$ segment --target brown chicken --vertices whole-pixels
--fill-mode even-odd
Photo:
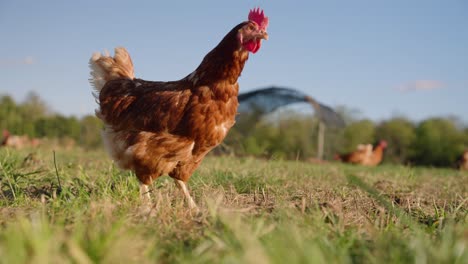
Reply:
[[[16,149],[21,149],[27,147],[36,147],[40,144],[40,140],[36,138],[34,138],[30,139],[27,135],[17,136],[19,135],[12,135],[7,129],[3,129],[3,138],[1,142],[0,141],[0,146],[9,147]]]
[[[387,145],[386,141],[382,140],[374,149],[371,144],[364,145],[362,144],[358,145],[356,151],[344,154],[337,154],[334,159],[347,163],[358,164],[368,166],[375,166],[381,163],[383,156],[383,152]]]
[[[268,19],[260,9],[250,10],[248,20],[234,27],[213,50],[206,55],[197,69],[181,80],[165,82],[154,82],[135,78],[132,61],[125,48],[116,48],[114,58],[97,53],[90,58],[91,84],[95,87],[99,107],[95,114],[106,124],[102,134],[107,151],[115,162],[123,169],[133,170],[140,181],[140,192],[144,200],[150,200],[148,187],[156,178],[167,174],[174,179],[177,186],[183,191],[190,208],[196,208],[196,204],[190,196],[186,183],[209,151],[222,142],[230,128],[234,125],[238,104],[237,98],[239,86],[237,81],[249,56],[249,52],[256,53],[260,48],[263,39],[268,39],[267,31]]]
[[[356,149],[355,151],[343,154],[336,154],[335,156],[335,160],[341,161],[345,163],[360,164],[361,164],[367,160],[372,154],[372,145],[370,144],[359,144]]]
[[[463,170],[468,170],[468,150],[465,150],[462,155],[458,158],[456,164],[458,169]]]
[[[384,150],[387,146],[387,142],[385,140],[381,140],[378,144],[379,145],[375,146],[370,156],[366,157],[361,164],[363,165],[370,166],[376,166],[382,162],[383,158],[383,154]]]

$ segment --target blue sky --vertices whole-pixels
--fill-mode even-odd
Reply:
[[[447,1],[415,0],[369,1],[204,1],[40,1],[2,0],[0,4],[0,34],[1,38],[0,61],[0,94],[9,94],[19,101],[30,91],[36,91],[56,111],[68,115],[81,115],[93,113],[95,104],[88,81],[89,71],[87,63],[92,53],[106,49],[112,51],[115,46],[125,46],[132,56],[137,77],[150,80],[175,80],[185,76],[196,68],[205,54],[211,50],[232,27],[245,20],[250,8],[261,6],[270,20],[269,31],[270,39],[263,43],[261,50],[250,58],[239,81],[242,92],[271,85],[296,88],[331,106],[344,105],[361,110],[363,116],[376,120],[386,119],[396,115],[404,115],[416,121],[435,116],[456,115],[468,122],[468,1],[461,0]]]

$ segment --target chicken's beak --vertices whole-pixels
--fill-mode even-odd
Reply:
[[[257,38],[260,39],[268,40],[268,36],[269,37],[267,32],[262,30],[260,30],[256,35]]]

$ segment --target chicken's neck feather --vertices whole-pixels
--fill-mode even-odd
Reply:
[[[209,52],[195,71],[186,77],[190,81],[191,81],[196,85],[206,85],[210,86],[219,82],[227,82],[230,84],[235,84],[243,69],[245,63],[248,58],[248,52],[242,48],[237,37],[237,33],[244,24],[245,22],[233,28],[214,49]]]
[[[383,147],[381,145],[377,145],[374,149],[373,153],[377,155],[382,155],[383,153]]]

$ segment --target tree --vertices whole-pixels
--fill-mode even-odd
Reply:
[[[26,96],[26,98],[22,104],[20,105],[23,111],[28,114],[28,119],[34,121],[40,118],[41,117],[49,115],[50,113],[49,107],[47,105],[39,96],[37,93],[33,92],[29,92]]]
[[[410,158],[412,162],[422,165],[437,166],[452,166],[454,163],[457,157],[463,150],[463,133],[457,129],[453,121],[441,118],[431,118],[420,123],[415,132],[415,139],[412,144]]]
[[[340,105],[336,107],[335,110],[343,119],[346,124],[350,124],[358,121],[363,119],[363,116],[362,111],[356,108],[349,107],[342,105]]]
[[[375,127],[373,122],[367,119],[363,120],[352,123],[346,127],[343,134],[344,142],[342,148],[338,151],[343,152],[347,152],[355,150],[358,144],[370,144],[374,143],[375,139]]]
[[[8,129],[12,133],[17,133],[20,131],[22,122],[22,117],[19,109],[17,105],[12,97],[8,95],[5,95],[0,98],[0,127],[3,131],[3,129]]]
[[[81,126],[80,144],[84,146],[89,148],[93,148],[97,147],[101,145],[101,138],[100,136],[102,128],[102,122],[97,117],[89,115],[88,115],[84,117],[83,117],[81,121],[80,120]]]
[[[465,149],[468,149],[468,128],[465,128],[464,131],[464,138],[463,142],[464,140],[464,145]]]
[[[411,121],[405,118],[401,117],[397,117],[379,124],[376,130],[376,138],[378,139],[387,141],[388,145],[385,152],[385,161],[393,163],[404,163],[408,159],[410,152],[410,147],[412,143],[415,138],[415,130],[414,126]]]

